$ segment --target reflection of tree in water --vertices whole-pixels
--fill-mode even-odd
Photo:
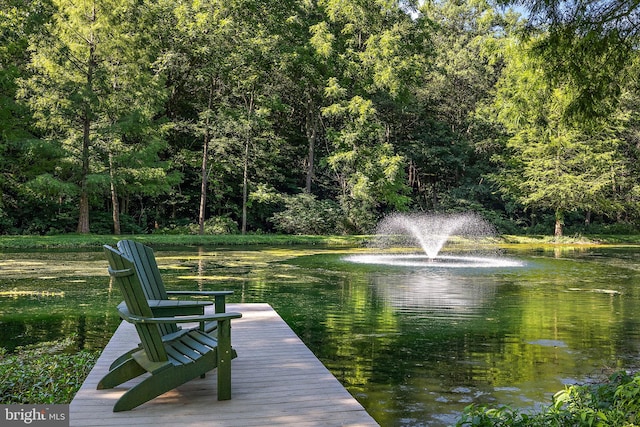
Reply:
[[[35,318],[23,318],[12,320],[3,319],[0,331],[0,346],[6,349],[8,353],[14,352],[17,347],[30,345],[50,341],[55,341],[69,338],[73,338],[73,346],[72,350],[77,351],[85,349],[100,349],[104,347],[120,322],[119,317],[114,313],[110,313],[100,316],[88,316],[84,313],[73,317],[65,313]]]

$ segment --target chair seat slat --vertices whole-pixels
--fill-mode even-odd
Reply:
[[[169,345],[166,349],[168,356],[173,360],[174,364],[179,365],[183,365],[195,362],[193,358],[186,355],[181,350],[177,349],[173,345]]]
[[[202,344],[202,343],[197,340],[192,338],[190,333],[187,336],[183,337],[182,342],[187,345],[191,348],[200,353],[203,354],[209,351],[217,346],[217,342],[215,345],[211,346]]]
[[[196,330],[188,334],[190,338],[194,339],[199,343],[205,346],[212,347],[217,346],[217,340],[212,336],[208,333],[206,333]]]
[[[181,353],[187,357],[191,360],[197,360],[200,356],[207,352],[199,352],[191,348],[181,340],[179,341],[174,341],[169,344],[171,348]]]

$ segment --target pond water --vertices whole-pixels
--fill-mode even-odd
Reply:
[[[507,250],[505,255],[523,265],[491,268],[374,265],[349,262],[346,256],[368,251],[362,249],[284,248],[183,248],[157,250],[156,254],[168,289],[234,289],[233,302],[269,302],[297,334],[382,426],[441,426],[453,424],[464,407],[470,404],[507,404],[513,407],[532,409],[550,404],[553,393],[563,388],[564,384],[585,382],[618,369],[638,367],[640,341],[640,247],[563,248],[552,252]],[[120,321],[114,309],[121,299],[118,291],[110,287],[102,251],[47,251],[0,253],[0,346],[12,351],[17,346],[76,335],[76,348],[103,348]]]

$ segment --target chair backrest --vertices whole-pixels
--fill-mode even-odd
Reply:
[[[126,255],[115,249],[105,244],[104,251],[109,264],[109,273],[122,293],[128,310],[133,315],[145,317],[154,317],[147,300],[136,269],[132,260]],[[149,359],[154,362],[163,362],[168,360],[166,351],[163,344],[162,339],[161,332],[157,324],[149,323],[136,323],[135,325],[142,345]]]
[[[129,257],[134,263],[146,296],[150,300],[159,300],[168,298],[166,291],[154,254],[153,249],[140,243],[130,240],[122,240],[117,243],[118,250]]]
[[[143,288],[146,298],[150,300],[161,300],[168,299],[167,293],[156,261],[153,249],[138,242],[130,240],[122,240],[117,243],[118,249],[133,261],[141,284]],[[158,326],[162,334],[167,335],[178,331],[177,324],[163,324]]]

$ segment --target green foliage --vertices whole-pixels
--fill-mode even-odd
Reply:
[[[390,135],[390,129],[401,128],[405,118],[399,111],[412,100],[430,51],[427,42],[427,27],[423,20],[412,20],[410,16],[395,5],[370,2],[344,4],[338,1],[326,0],[319,3],[318,11],[322,13],[323,21],[313,26],[313,36],[310,43],[316,54],[331,64],[330,68],[320,68],[325,71],[321,112],[325,129],[324,137],[330,148],[321,161],[328,184],[346,216],[349,232],[369,232],[382,212],[394,210],[405,210],[410,203],[405,176],[406,158],[398,154],[396,135]]]
[[[620,33],[614,32],[606,34],[599,31],[589,31],[585,34],[576,34],[576,28],[572,25],[559,25],[537,42],[534,52],[542,58],[545,65],[543,69],[548,78],[557,83],[569,81],[571,87],[575,89],[569,102],[564,117],[569,120],[594,121],[607,117],[615,110],[623,89],[628,67],[633,58],[631,45],[621,41]]]
[[[238,234],[238,227],[237,223],[230,218],[225,216],[218,216],[207,219],[204,224],[204,234],[212,235],[231,234]],[[194,234],[198,232],[198,229],[195,224],[189,226],[190,234]]]
[[[173,0],[105,0],[94,4],[65,0],[0,0],[0,234],[69,232],[77,228],[68,219],[77,216],[83,232],[109,232],[121,212],[122,232],[159,230],[191,232],[187,225],[205,214],[228,218],[250,232],[272,230],[269,220],[279,203],[251,197],[261,185],[278,195],[295,195],[301,187],[321,200],[337,202],[343,214],[339,232],[368,233],[383,214],[405,210],[474,210],[494,219],[504,229],[517,234],[517,226],[550,233],[554,215],[574,229],[588,217],[603,224],[636,222],[640,216],[639,151],[640,119],[640,63],[635,22],[587,0],[585,8],[562,14],[577,5],[556,1],[527,0],[520,3],[531,10],[529,27],[515,14],[484,0],[424,2],[250,0],[177,2]],[[613,1],[625,13],[635,13],[636,4]],[[232,227],[211,225],[211,232]],[[525,43],[519,35],[533,36]]]
[[[273,215],[271,219],[275,226],[276,230],[287,233],[296,234],[314,235],[329,234],[340,234],[344,231],[341,225],[344,219],[342,210],[335,202],[328,200],[317,200],[315,196],[303,193],[285,198],[286,209]]]
[[[69,212],[58,213],[49,209],[45,210],[42,210],[38,216],[34,218],[20,218],[29,223],[23,226],[23,234],[44,235],[53,235],[72,232],[75,230],[77,219]]]
[[[64,160],[58,164],[57,177],[51,170],[39,175],[58,185],[53,187],[43,186],[43,179],[28,188],[36,197],[38,191],[49,197],[51,191],[68,191],[75,186],[78,199],[78,231],[89,232],[89,201],[102,195],[111,182],[114,195],[128,185],[144,184],[147,178],[143,176],[148,168],[153,169],[153,175],[162,170],[155,165],[157,152],[162,147],[157,144],[158,127],[153,126],[153,117],[161,107],[164,99],[163,80],[150,72],[151,65],[144,54],[146,46],[141,43],[144,36],[139,27],[133,5],[126,0],[111,0],[89,4],[72,2],[67,0],[55,0],[53,12],[41,37],[30,37],[30,74],[19,79],[20,87],[18,94],[33,114],[33,125],[51,145],[60,141],[65,154]],[[135,178],[129,178],[123,171],[115,183],[111,179],[124,162],[136,169]],[[146,146],[141,150],[134,146],[144,139]],[[159,193],[146,187],[140,194]],[[132,151],[141,151],[144,155],[132,156]]]
[[[638,225],[633,223],[616,222],[611,224],[603,223],[589,224],[587,225],[583,224],[567,227],[567,234],[575,234],[577,233],[593,235],[636,235],[640,233],[640,229]]]
[[[4,349],[0,349],[0,404],[69,404],[99,357],[99,352],[80,351],[76,353],[65,352],[73,343],[73,337],[58,341],[41,343],[36,345],[17,348],[15,352],[8,355]]]
[[[547,420],[538,418],[543,418],[520,413],[506,406],[495,408],[478,407],[474,405],[467,406],[463,415],[455,426],[461,427],[465,426],[482,427],[506,427],[510,426],[517,427],[542,427],[551,426],[554,424],[546,424]]]
[[[612,194],[616,181],[629,174],[618,148],[621,142],[615,130],[617,124],[614,117],[609,123],[596,124],[565,120],[566,112],[570,109],[575,88],[566,84],[554,85],[544,78],[541,61],[527,53],[528,46],[515,41],[506,50],[507,66],[498,84],[493,106],[496,120],[502,124],[510,136],[502,156],[493,157],[503,170],[488,175],[499,187],[502,192],[515,199],[526,208],[551,210],[556,214],[556,233],[561,233],[561,226],[567,213],[579,210],[601,213],[616,211],[615,194]]]
[[[147,245],[155,246],[178,246],[182,245],[193,246],[231,246],[268,245],[272,246],[285,245],[322,245],[340,247],[352,247],[365,245],[369,236],[337,235],[302,235],[260,234],[206,235],[173,234],[159,232],[151,234],[136,235],[135,239]],[[115,235],[108,236],[102,235],[65,234],[53,236],[0,236],[0,248],[16,250],[62,248],[93,248],[99,251],[105,243],[114,245],[123,237]]]
[[[547,426],[612,427],[635,426],[640,420],[640,375],[632,376],[623,371],[612,374],[606,382],[592,384],[568,386],[554,395],[552,404],[543,412],[533,414],[525,413],[504,406],[497,408],[490,408],[473,405],[468,406],[457,423],[457,427],[470,426],[482,427],[487,426],[542,427]]]
[[[565,115],[566,118],[590,121],[606,118],[616,107],[626,81],[630,76],[627,67],[636,55],[639,32],[637,23],[638,3],[617,0],[609,0],[604,3],[594,0],[586,0],[578,2],[568,2],[560,0],[499,0],[504,4],[516,4],[526,10],[529,18],[529,32],[543,35],[536,44],[536,55],[543,59],[546,78],[555,82],[568,81],[575,90]]]
[[[238,227],[237,223],[227,216],[215,216],[204,221],[204,235],[223,235],[238,234]],[[188,223],[190,224],[178,225],[172,225],[161,229],[155,232],[159,234],[184,235],[194,235],[199,234],[199,225],[194,223]]]
[[[91,219],[92,229],[93,233],[105,235],[113,234],[113,219],[111,213],[100,212],[98,213],[92,214]],[[139,225],[134,218],[127,214],[120,214],[120,226],[122,234],[140,234],[145,232],[145,228]]]

